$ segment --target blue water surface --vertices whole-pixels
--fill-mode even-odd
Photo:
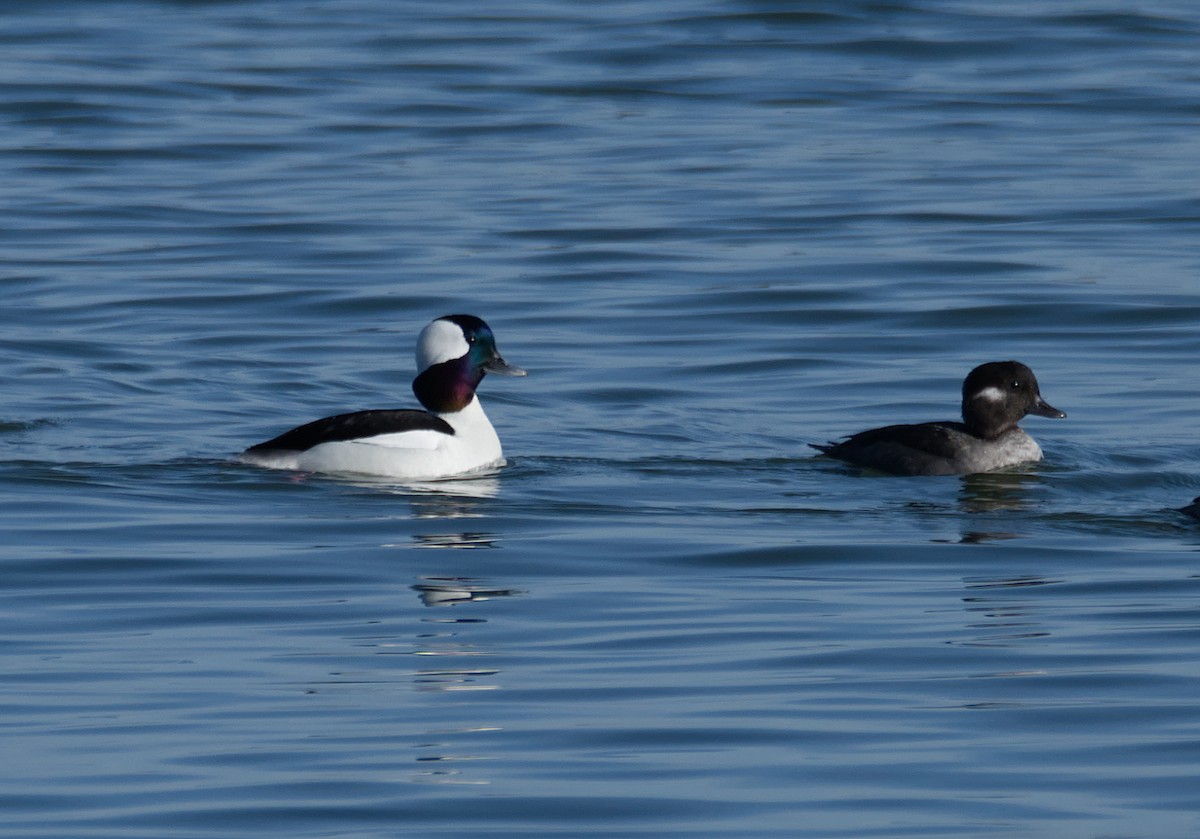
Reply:
[[[764,2],[471,3],[148,0],[144,2],[12,2],[0,7],[1,275],[0,409],[0,835],[7,837],[994,837],[1194,837],[1200,829],[1200,523],[1177,512],[1200,492],[1195,404],[1200,385],[1199,9],[1191,3]],[[236,452],[302,422],[351,409],[410,406],[415,335],[432,317],[477,313],[529,379],[487,378],[480,392],[511,462],[498,476],[420,487],[260,470],[230,462]],[[1029,363],[1064,420],[1028,419],[1047,459],[999,474],[921,480],[868,474],[816,457],[809,444],[885,423],[955,418],[962,376],[979,362],[1011,358]]]

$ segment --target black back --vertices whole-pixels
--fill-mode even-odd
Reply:
[[[957,471],[952,464],[958,454],[961,437],[954,435],[969,434],[965,424],[954,422],[936,422],[919,424],[887,426],[858,433],[841,442],[828,444],[809,444],[814,448],[829,456],[857,465],[868,466],[898,475],[951,474]]]
[[[428,430],[450,435],[456,434],[453,427],[446,421],[428,412],[411,409],[398,410],[369,410],[338,415],[317,420],[295,428],[268,441],[250,447],[246,453],[274,451],[306,451],[322,443],[345,441],[367,438],[379,435],[420,430]]]

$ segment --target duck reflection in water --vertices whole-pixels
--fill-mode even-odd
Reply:
[[[1002,510],[1021,511],[1028,509],[1030,494],[1037,488],[1043,485],[1040,475],[1024,472],[994,472],[966,475],[961,478],[959,500],[964,512],[989,512]]]
[[[1025,511],[1029,506],[1029,498],[1032,490],[1041,485],[1041,478],[1035,474],[1012,472],[995,472],[967,475],[961,478],[959,502],[963,512],[974,514],[999,512]],[[962,544],[982,544],[998,541],[1020,538],[1022,534],[1003,530],[973,530],[965,530],[958,541]]]
[[[415,534],[411,537],[415,543],[414,547],[429,549],[453,549],[464,550],[497,548],[496,541],[494,534],[482,532],[462,532],[460,533],[426,534]]]
[[[524,593],[515,589],[505,589],[485,584],[482,580],[465,577],[422,577],[420,582],[412,586],[425,606],[434,607],[454,606],[469,603],[482,602],[496,598],[516,596]]]
[[[969,618],[964,627],[967,636],[950,642],[959,646],[990,647],[1012,647],[1051,635],[1042,618],[1042,609],[1033,597],[1021,598],[1016,591],[1054,585],[1063,581],[1034,575],[1014,575],[1001,577],[976,577],[963,579],[967,592],[962,599]],[[1013,671],[1002,674],[1008,676],[1031,675],[1031,671]]]

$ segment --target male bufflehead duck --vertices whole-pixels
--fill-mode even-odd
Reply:
[[[1036,378],[1030,368],[1016,361],[984,363],[970,372],[963,384],[962,407],[963,422],[938,422],[889,426],[861,432],[841,442],[813,446],[826,455],[857,465],[899,475],[944,475],[986,472],[1017,464],[1041,460],[1042,452],[1038,444],[1016,424],[1027,414],[1063,419],[1067,414],[1052,407],[1042,400]]]
[[[319,472],[350,473],[409,479],[441,479],[504,465],[501,444],[474,391],[487,372],[524,377],[527,372],[504,361],[497,350],[493,333],[484,321],[472,315],[449,315],[433,321],[419,335],[416,353],[418,372],[412,390],[426,410],[370,410],[338,415],[302,425],[266,442],[251,446],[237,458],[242,462],[272,468]]]

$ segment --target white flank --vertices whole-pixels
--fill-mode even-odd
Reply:
[[[261,465],[305,471],[368,475],[408,479],[437,479],[470,473],[504,464],[500,441],[476,397],[463,411],[440,415],[457,431],[453,436],[425,430],[387,434],[353,440],[322,443],[306,451],[275,458],[269,463],[264,457],[254,461]]]

